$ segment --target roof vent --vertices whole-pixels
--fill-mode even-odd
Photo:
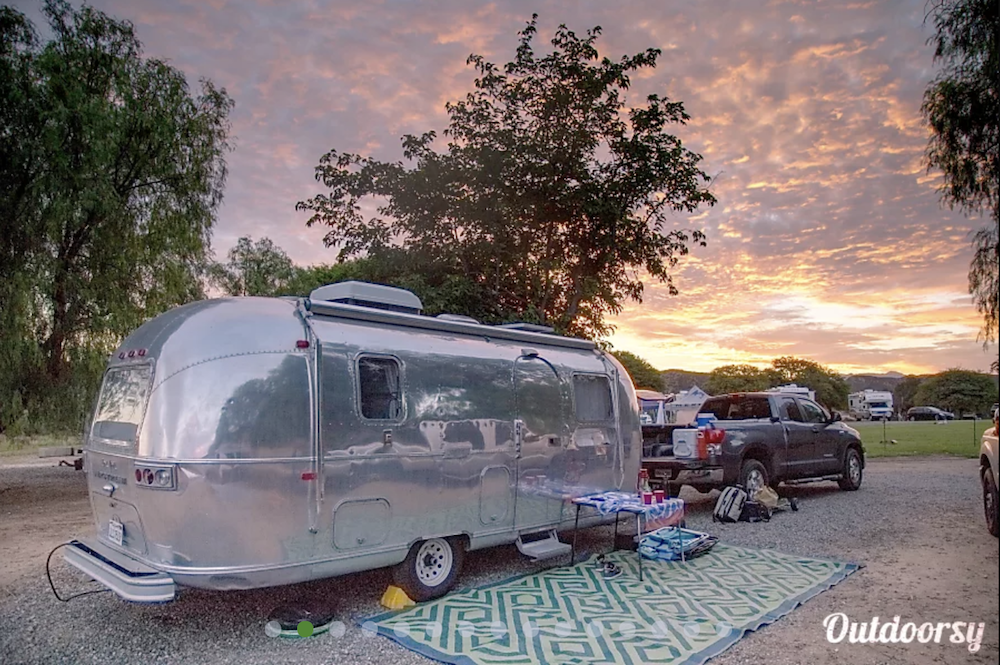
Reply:
[[[436,316],[435,318],[446,321],[466,323],[475,324],[479,324],[479,321],[472,317],[457,314],[447,313],[443,313]]]
[[[521,322],[513,322],[515,323],[500,324],[495,327],[513,330],[518,330],[527,332],[542,333],[554,333],[554,328],[547,326],[536,324]]]
[[[345,281],[319,287],[311,292],[310,299],[314,301],[325,301],[419,315],[423,310],[421,300],[413,293],[405,289],[358,281]]]

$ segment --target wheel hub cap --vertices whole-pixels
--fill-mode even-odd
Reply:
[[[419,579],[424,585],[431,587],[436,586],[444,581],[451,572],[453,561],[452,551],[448,543],[440,539],[434,539],[426,542],[419,548],[416,560],[416,572]]]

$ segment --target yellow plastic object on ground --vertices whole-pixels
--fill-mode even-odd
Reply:
[[[390,585],[382,597],[380,602],[385,607],[391,610],[396,610],[417,605],[414,601],[408,597],[406,593],[398,587]]]

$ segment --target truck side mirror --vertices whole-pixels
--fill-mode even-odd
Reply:
[[[837,422],[842,420],[842,418],[839,412],[835,411],[833,411],[831,417],[829,421],[830,423]]]

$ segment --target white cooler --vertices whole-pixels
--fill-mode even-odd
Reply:
[[[678,429],[673,431],[673,453],[675,458],[688,459],[695,458],[697,454],[697,439],[698,429],[694,428],[686,428],[684,429]]]

